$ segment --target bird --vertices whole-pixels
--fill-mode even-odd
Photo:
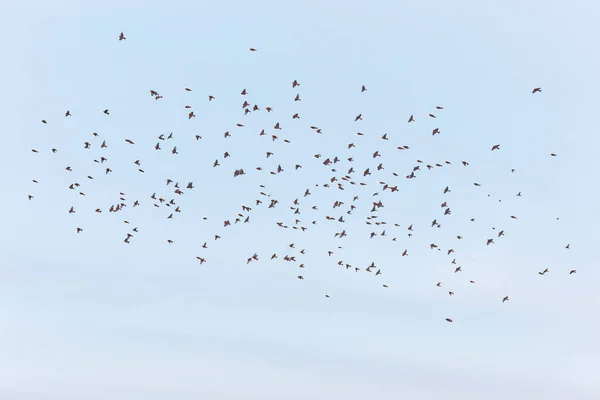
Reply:
[[[121,32],[119,36],[119,41],[121,41],[126,39],[126,37],[125,37],[123,32]]]
[[[534,88],[532,92],[532,94],[534,94],[538,92],[541,92],[542,90],[541,88],[537,87],[538,88]]]

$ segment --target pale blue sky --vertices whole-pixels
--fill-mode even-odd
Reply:
[[[596,222],[600,219],[597,205],[598,137],[594,116],[599,108],[598,3],[591,1],[307,1],[193,2],[195,1],[56,1],[0,3],[2,147],[4,229],[0,230],[0,398],[13,400],[306,399],[399,399],[599,399],[600,335]],[[372,174],[366,187],[345,185],[345,190],[315,188],[334,175],[320,162],[335,157],[354,157],[355,179],[362,182],[362,171],[383,162],[385,170]],[[167,178],[197,186],[176,199],[183,212],[167,221],[168,209],[152,207],[151,193],[171,197],[164,184]],[[383,200],[379,219],[387,221],[387,237],[367,238],[383,228],[365,225],[371,201]],[[293,226],[295,216],[288,206],[299,197],[305,233],[275,227],[277,220]],[[429,164],[449,160],[453,165],[419,173],[417,179],[405,180],[418,158]],[[223,219],[234,219],[243,204],[252,206],[251,223],[223,228]],[[281,203],[274,209],[253,206],[261,185]],[[296,255],[306,266],[270,260],[271,253]],[[263,127],[270,134],[276,121],[282,125],[278,143],[257,135]],[[129,207],[117,214],[106,211],[126,191]],[[128,246],[122,241],[128,231],[125,218],[140,229]],[[163,152],[153,150],[157,135],[172,132],[176,138],[161,143]],[[244,116],[240,105],[246,99],[263,110]],[[382,192],[379,180],[399,185],[399,193]],[[373,260],[384,273],[379,277],[363,271]],[[337,266],[338,259],[364,268],[357,273]],[[353,216],[345,215],[354,194],[361,196]],[[81,183],[85,198],[66,188],[73,182]],[[500,230],[507,232],[494,246],[484,244]],[[104,155],[113,174],[91,160]],[[455,275],[450,261],[455,255],[464,272]],[[439,203],[448,200],[453,215],[445,217]],[[346,161],[336,165],[338,178],[351,166]],[[285,171],[275,177],[267,173],[280,163]],[[233,179],[233,169],[244,168],[248,175]],[[158,102],[149,96],[150,88],[165,96]],[[192,105],[197,117],[188,121],[186,105]],[[344,214],[346,224],[323,220]],[[408,240],[405,228],[413,223],[415,236]],[[344,228],[349,236],[340,240],[332,236]],[[138,173],[134,160],[140,159],[146,174]],[[340,209],[330,209],[334,200],[346,202]],[[261,261],[244,263],[256,251]],[[395,151],[398,145],[410,145],[411,151]],[[443,228],[429,227],[435,217]],[[200,267],[195,256],[209,260]],[[429,250],[434,241],[443,251]],[[318,136],[309,125],[323,128]],[[130,208],[136,198],[143,206]],[[378,149],[382,159],[370,157]]]

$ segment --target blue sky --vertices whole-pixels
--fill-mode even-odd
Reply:
[[[104,399],[360,399],[434,399],[599,399],[597,376],[600,296],[595,285],[600,277],[596,247],[598,144],[595,122],[600,58],[594,51],[600,5],[590,1],[476,1],[363,2],[307,1],[294,5],[284,2],[105,1],[99,4],[72,1],[1,3],[0,39],[4,53],[2,111],[3,228],[0,234],[0,398],[21,400]],[[150,194],[175,199],[183,212],[168,220],[170,209],[153,207]],[[368,185],[322,188],[332,176],[341,177],[353,165],[354,180]],[[377,214],[386,227],[364,224],[373,200],[385,203]],[[452,162],[406,179],[418,158],[426,164]],[[241,205],[252,206],[249,224],[222,225],[242,212]],[[196,187],[176,197],[165,184],[167,178]],[[116,214],[107,211],[126,192],[128,208]],[[276,221],[292,226],[297,217],[308,231],[277,228]],[[342,159],[334,172],[321,164],[326,157]],[[262,109],[244,116],[241,105],[246,100]],[[383,271],[379,277],[363,271],[372,261]],[[379,180],[398,186],[398,193],[383,192]],[[155,152],[158,134],[175,134]],[[361,268],[357,273],[336,265],[339,259]],[[133,226],[140,229],[128,245],[122,241]],[[295,216],[289,206],[298,197],[302,214]],[[355,194],[359,196],[353,215],[345,214]],[[284,254],[297,255],[298,264],[281,261]],[[447,201],[453,214],[444,217],[440,203]],[[197,117],[189,120],[184,105],[191,105]],[[86,197],[67,187],[77,181]],[[152,88],[165,97],[157,101],[148,95]],[[324,220],[327,215],[347,220],[344,224]],[[340,240],[332,236],[345,228],[349,236]],[[248,174],[234,179],[233,170],[241,168]],[[280,200],[275,209],[267,209],[270,198]],[[454,274],[453,257],[464,271]],[[102,156],[109,160],[103,166],[92,162]],[[364,179],[361,172],[369,166],[373,174]],[[341,208],[330,208],[337,199],[345,202]],[[261,260],[245,264],[255,252]],[[285,172],[271,176],[279,164]],[[443,228],[430,228],[436,218]],[[208,260],[200,267],[196,255]],[[413,238],[405,230],[413,223]]]

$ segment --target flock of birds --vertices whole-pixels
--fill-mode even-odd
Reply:
[[[326,183],[314,186],[324,190],[339,190],[340,198],[329,205],[334,210],[339,209],[345,212],[339,217],[325,216],[326,221],[345,223],[359,207],[357,189],[368,185],[379,184],[380,192],[399,192],[398,181],[402,179],[415,179],[422,172],[452,164],[449,160],[428,164],[418,159],[413,168],[402,175],[393,171],[390,177],[394,182],[379,181],[375,183],[369,182],[371,176],[385,169],[381,153],[378,149],[372,155],[373,165],[360,167],[353,164],[353,157],[314,155],[314,159],[335,174]],[[148,195],[152,207],[161,209],[168,208],[166,219],[173,219],[176,214],[183,212],[177,200],[186,192],[194,189],[194,182],[181,184],[175,180],[167,179],[166,186],[170,188],[171,195],[157,195],[159,191]],[[223,228],[250,222],[250,216],[254,208],[263,207],[274,210],[280,202],[266,193],[265,185],[260,185],[259,196],[251,205],[242,204],[240,210],[229,219],[223,221]],[[308,222],[300,219],[301,207],[312,193],[310,188],[299,190],[299,196],[290,205],[292,223],[288,224],[282,221],[276,223],[277,228],[305,232],[311,229],[318,229],[318,220]],[[379,198],[369,204],[370,209],[365,221],[367,225],[376,226],[380,232],[370,232],[369,238],[389,236],[386,227],[388,223],[378,218],[378,211],[385,206],[383,201]],[[106,208],[95,208],[94,213],[121,213],[127,208],[134,208],[142,206],[141,200],[128,201],[125,192],[120,192],[118,201]],[[268,256],[271,260],[281,258],[287,262],[296,264],[301,271],[305,268],[300,258],[306,253],[306,249],[296,250],[296,244],[291,242],[288,246],[291,253],[280,256],[276,252]],[[339,260],[337,265],[357,272],[363,270],[378,277],[383,271],[373,262],[364,267]],[[441,212],[432,216],[430,228],[442,228],[441,219],[452,214],[449,200],[440,200]],[[177,145],[167,146],[174,134],[160,134],[154,147],[155,151],[169,151],[174,155],[178,154]],[[83,150],[96,149],[102,151],[108,147],[108,142],[97,133],[93,133],[91,138],[83,142]],[[243,99],[242,110],[244,116],[263,109],[246,101],[249,92],[244,88],[240,93]],[[268,137],[273,142],[278,141],[282,131],[281,123],[277,122],[272,126],[273,133],[268,133],[263,128],[258,135]],[[463,271],[453,254],[454,248],[444,248],[456,274]],[[113,173],[107,158],[103,155],[92,161],[102,165],[103,174],[108,175]],[[493,236],[481,240],[488,246],[504,236],[504,230],[500,230]],[[67,188],[84,196],[83,183],[73,182]],[[212,162],[212,167],[216,168],[231,155],[226,151]],[[232,170],[232,178],[239,178],[251,172],[241,168]],[[436,113],[443,113],[444,107],[439,105],[424,118],[437,119]],[[138,231],[136,226],[122,239],[127,245]],[[283,166],[279,164],[268,173],[275,175],[285,172]],[[140,159],[132,159],[139,173],[145,173]],[[259,260],[259,255],[255,253],[246,258],[246,265]],[[191,106],[185,105],[188,119],[192,119],[196,116]],[[332,235],[340,239],[349,235],[345,228]],[[206,255],[196,255],[197,262],[202,265],[208,262]],[[157,101],[164,97],[154,89],[148,92]],[[399,145],[393,151],[409,152],[411,148],[406,145]],[[405,227],[408,238],[413,236],[413,223]],[[343,146],[345,151],[351,152],[356,146],[353,142]],[[501,150],[501,144],[492,144],[489,149],[493,152]],[[75,214],[78,210],[74,205],[65,209],[70,214]],[[429,249],[443,251],[436,243],[429,243]],[[447,186],[439,191],[442,197],[452,190]],[[317,134],[323,133],[319,127],[314,125],[309,128]],[[380,137],[382,144],[389,143],[387,133]],[[337,170],[345,163],[350,167],[342,173]],[[430,135],[435,136],[441,133],[440,128],[434,128]],[[214,241],[220,240],[221,236],[217,232],[210,238]],[[134,141],[128,138],[122,138],[129,145],[135,147]],[[295,79],[291,84],[292,88],[298,88],[301,84]],[[414,123],[417,119],[411,114],[406,123]],[[272,107],[265,106],[264,110],[269,113],[276,113]],[[470,165],[468,161],[462,160],[459,165],[466,168]],[[85,230],[77,225],[74,230],[78,235]],[[224,139],[230,139],[233,135],[228,131],[223,134]],[[361,94],[367,92],[367,87],[363,84],[359,89]],[[266,159],[270,159],[275,153],[266,150]],[[542,89],[537,87],[532,90],[532,94],[541,93]],[[362,113],[354,117],[355,122],[362,121]],[[66,164],[65,171],[72,174],[73,168]],[[205,241],[200,247],[204,252],[209,246]],[[214,95],[208,95],[208,103],[217,99]],[[319,205],[310,205],[310,211],[317,211]],[[402,257],[408,256],[408,248],[400,252]],[[110,117],[110,109],[103,109],[103,114]],[[303,280],[305,275],[300,271],[296,278]],[[302,169],[302,164],[295,164],[293,170]],[[118,41],[126,40],[125,34],[121,33]],[[254,169],[259,173],[266,172],[259,166]],[[542,276],[550,271],[546,269],[537,273]],[[64,117],[74,117],[68,109]],[[300,119],[300,115],[294,112],[292,119]],[[291,144],[291,140],[281,137],[284,143]],[[509,300],[509,295],[500,299],[503,303]],[[294,101],[301,101],[300,94],[296,94]],[[95,177],[86,173],[90,183]],[[194,138],[197,142],[203,138],[196,134]],[[335,252],[329,249],[328,256],[333,256]],[[237,123],[237,128],[243,128],[245,124]],[[51,148],[51,153],[57,153],[59,149]],[[34,200],[34,195],[28,194],[29,200]],[[398,237],[392,237],[391,241],[398,242]],[[185,92],[192,92],[191,88],[185,87]],[[394,223],[394,228],[401,228],[400,224]],[[456,235],[457,241],[464,238],[460,235]],[[172,244],[174,240],[167,238],[167,243]],[[442,287],[442,282],[437,282],[435,286]],[[45,119],[41,119],[43,125],[49,122]],[[256,48],[250,48],[250,52],[257,52]],[[449,296],[455,295],[453,291],[448,291]],[[577,273],[573,268],[568,274]],[[449,323],[454,321],[450,318],[445,318]],[[31,149],[34,154],[41,150]],[[549,157],[558,157],[554,152]],[[511,219],[517,219],[516,215],[511,215]],[[379,191],[371,196],[378,197]],[[358,131],[357,136],[365,135]],[[520,191],[515,196],[522,196]],[[125,219],[124,224],[131,224]],[[382,288],[389,288],[384,283]],[[478,182],[473,186],[481,186]],[[565,248],[571,248],[568,243]],[[476,282],[469,280],[472,285]]]

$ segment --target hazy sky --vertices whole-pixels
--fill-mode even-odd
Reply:
[[[0,200],[4,215],[0,236],[0,398],[10,400],[314,399],[512,399],[600,399],[600,300],[596,225],[599,220],[597,179],[599,135],[593,117],[598,111],[600,57],[597,51],[599,4],[593,1],[305,1],[294,4],[286,1],[58,1],[1,2],[0,9],[2,143],[0,160],[4,190]],[[354,179],[369,185],[322,188],[332,176],[341,178],[354,165]],[[152,207],[151,193],[175,199],[183,211],[167,219],[172,209]],[[234,220],[242,204],[253,207],[249,223],[223,227],[223,220]],[[418,158],[429,164],[452,162],[406,180]],[[377,214],[386,226],[365,225],[373,200],[385,203]],[[196,187],[177,197],[165,184],[167,178]],[[107,212],[119,199],[125,191],[128,207],[119,213]],[[275,221],[294,226],[297,217],[308,231],[277,228]],[[245,116],[240,105],[246,100],[262,109]],[[379,277],[363,271],[372,261],[383,271]],[[155,152],[158,134],[175,134]],[[335,173],[320,163],[338,155]],[[399,186],[399,192],[382,191],[380,180]],[[128,245],[122,241],[134,226],[140,229]],[[352,216],[346,213],[354,195],[360,196]],[[341,260],[361,268],[358,272],[336,265]],[[345,224],[324,220],[327,215],[346,218]],[[297,255],[298,264],[282,261],[284,254]],[[189,120],[184,105],[191,105],[197,117]],[[289,209],[298,197],[302,215]],[[165,97],[157,101],[148,95],[151,88]],[[77,181],[85,197],[67,187]],[[443,216],[443,201],[450,205],[453,215]],[[233,170],[241,168],[248,174],[234,179]],[[280,200],[275,209],[267,209],[270,198]],[[453,257],[464,271],[454,274]],[[406,237],[408,225],[414,224],[413,238]],[[256,251],[261,260],[245,264]],[[103,165],[92,162],[102,156],[109,160]],[[332,237],[345,228],[347,238]],[[271,176],[278,164],[285,172]],[[346,204],[332,210],[335,199]],[[436,218],[443,228],[430,228]],[[361,177],[368,166],[374,175]],[[209,260],[202,267],[195,256]]]

